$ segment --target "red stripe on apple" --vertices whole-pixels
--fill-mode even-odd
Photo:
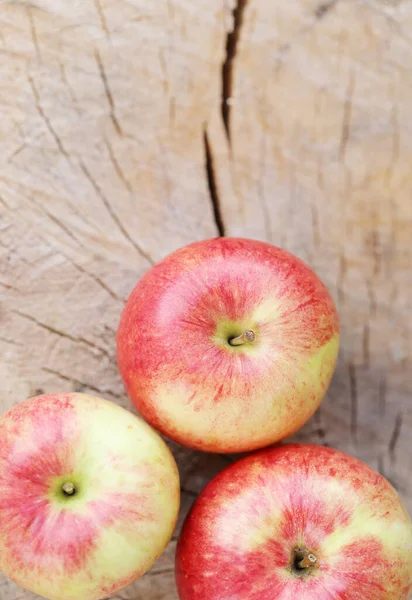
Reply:
[[[118,361],[129,395],[144,417],[166,435],[181,443],[203,450],[218,452],[246,451],[273,443],[299,428],[314,412],[323,398],[333,373],[338,350],[339,330],[338,316],[333,301],[324,285],[308,266],[287,252],[266,243],[241,239],[220,238],[195,243],[173,253],[149,271],[136,286],[125,307],[118,331]]]
[[[178,545],[176,561],[177,583],[181,600],[350,600],[408,600],[412,587],[412,554],[406,547],[412,540],[411,522],[396,492],[384,478],[359,460],[332,449],[294,444],[264,450],[239,461],[222,472],[202,492],[186,520]]]

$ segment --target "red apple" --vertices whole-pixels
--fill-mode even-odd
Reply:
[[[118,332],[118,363],[128,392],[140,413],[161,432],[184,445],[211,452],[242,452],[271,444],[300,428],[320,404],[334,371],[339,341],[339,325],[334,303],[322,282],[305,264],[291,254],[266,243],[242,239],[219,238],[192,244],[173,253],[145,274],[132,293],[123,312]]]
[[[183,600],[409,600],[412,587],[412,523],[396,492],[382,476],[361,461],[332,449],[308,445],[287,445],[258,452],[233,464],[212,480],[195,503],[184,525],[177,549],[176,567],[179,596]]]
[[[52,600],[94,600],[108,596],[141,576],[163,551],[173,532],[179,507],[179,477],[174,459],[161,438],[143,421],[117,405],[101,399],[81,394],[58,394],[35,397],[15,407],[0,419],[0,568],[6,575],[25,588]]]

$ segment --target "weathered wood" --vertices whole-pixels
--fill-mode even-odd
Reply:
[[[412,430],[411,388],[412,322],[411,284],[412,184],[410,170],[412,159],[412,90],[410,68],[412,57],[412,5],[405,0],[295,0],[288,2],[265,0],[239,0],[237,6],[222,0],[165,0],[160,2],[91,0],[75,3],[58,0],[0,2],[0,342],[1,410],[42,391],[87,390],[130,407],[116,369],[114,336],[122,305],[137,280],[152,263],[183,244],[220,233],[266,239],[295,253],[311,264],[326,282],[339,305],[343,331],[342,350],[335,380],[321,410],[294,439],[330,444],[355,454],[380,470],[394,483],[412,512],[412,485],[408,438]],[[224,457],[204,455],[173,446],[182,474],[183,497],[182,518],[204,483],[228,462]],[[173,543],[147,576],[115,597],[120,599],[174,600]],[[1,600],[30,600],[33,596],[0,577]]]

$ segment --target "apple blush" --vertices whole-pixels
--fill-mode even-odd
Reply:
[[[263,450],[238,461],[224,470],[208,484],[195,502],[185,522],[178,544],[176,558],[176,576],[180,600],[410,600],[412,589],[412,523],[397,493],[384,477],[359,460],[335,450],[319,446],[291,444]]]
[[[96,600],[109,596],[143,575],[160,555],[171,538],[178,514],[180,489],[178,472],[174,459],[161,437],[139,418],[111,402],[83,394],[41,395],[16,406],[0,419],[0,570],[22,587],[51,600]]]
[[[124,309],[117,334],[118,363],[128,394],[145,419],[168,437],[184,445],[208,452],[244,452],[270,445],[300,428],[317,409],[328,387],[335,368],[339,342],[339,326],[336,308],[325,286],[311,269],[293,255],[269,244],[245,239],[219,238],[194,243],[171,254],[145,274],[133,291]]]

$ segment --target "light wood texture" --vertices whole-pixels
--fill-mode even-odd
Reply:
[[[86,390],[130,407],[117,372],[114,334],[125,299],[144,270],[170,251],[193,240],[224,234],[266,239],[299,255],[321,275],[338,303],[342,324],[342,348],[336,376],[322,408],[294,439],[330,444],[360,457],[389,477],[412,512],[410,441],[412,430],[412,299],[412,174],[412,4],[406,0],[291,0],[240,0],[237,5],[225,0],[86,0],[79,2],[60,0],[0,1],[0,375],[1,411],[34,394],[59,390]],[[229,461],[224,457],[203,455],[172,445],[181,470],[183,491],[181,522],[197,491]],[[175,538],[164,555],[142,580],[116,595],[119,600],[176,600],[173,570]],[[30,600],[35,597],[0,577],[0,600]]]

